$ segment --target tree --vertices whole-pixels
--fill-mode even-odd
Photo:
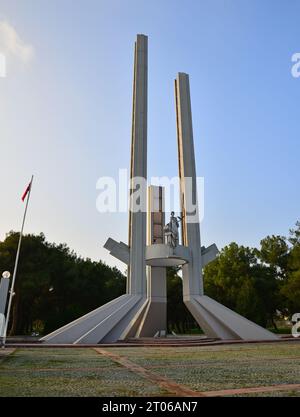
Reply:
[[[297,221],[296,224],[296,228],[294,229],[290,229],[290,233],[289,242],[295,247],[299,245],[300,245],[300,221]]]
[[[244,280],[251,278],[251,265],[257,261],[251,249],[243,246],[239,246],[234,242],[229,245],[224,247],[215,261],[212,262],[207,265],[204,270],[204,279],[205,293],[228,307],[232,309],[236,308],[238,296],[241,287]]]
[[[274,323],[274,318],[278,304],[278,287],[276,277],[273,273],[272,268],[259,262],[257,255],[257,251],[248,247],[240,246],[233,242],[222,249],[217,259],[207,265],[204,270],[204,288],[206,294],[231,309],[253,321],[265,327],[269,323]]]
[[[289,255],[289,247],[286,241],[286,237],[272,235],[265,238],[261,240],[260,244],[261,246],[259,250],[255,251],[259,259],[274,270],[274,274],[276,274],[278,279],[282,279],[286,278],[287,271],[287,267]]]
[[[284,283],[281,288],[281,293],[285,298],[285,303],[287,308],[287,312],[290,316],[294,313],[300,312],[300,223],[298,220],[296,223],[296,228],[290,230],[290,234],[289,241],[292,244],[289,255],[287,268],[288,270],[287,275],[287,279]]]
[[[300,312],[300,246],[296,246],[298,247],[293,248],[290,255],[289,266],[289,273],[287,282],[281,287],[281,292],[286,299],[287,310],[290,315]]]
[[[44,234],[39,235],[27,235],[23,237],[18,270],[15,286],[15,294],[11,317],[10,334],[30,334],[33,329],[33,324],[37,322],[41,323],[45,333],[53,330],[115,298],[125,292],[125,277],[115,268],[110,268],[102,262],[94,262],[89,259],[83,259],[79,257],[64,244],[47,243]],[[4,242],[0,242],[0,270],[13,270],[19,234],[10,231]]]

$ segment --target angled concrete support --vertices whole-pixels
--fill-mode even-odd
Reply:
[[[208,337],[216,337],[222,339],[262,340],[275,340],[279,338],[276,335],[217,302],[209,297],[202,295],[204,296],[192,297],[185,300],[186,305],[200,326]]]
[[[205,266],[216,258],[219,252],[217,246],[214,244],[213,244],[206,248],[203,246],[202,245],[201,249],[202,267],[204,268]]]
[[[126,328],[141,307],[144,301],[141,296],[133,296],[125,294],[100,307],[44,337],[41,340],[45,342],[54,344],[58,343],[71,344],[93,344],[107,342],[113,342],[117,341],[122,333]]]
[[[130,263],[130,251],[129,246],[122,242],[116,242],[113,238],[109,238],[104,245],[104,249],[105,248],[109,251],[111,255],[115,257],[119,260],[127,265],[131,264]]]

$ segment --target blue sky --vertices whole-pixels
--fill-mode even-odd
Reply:
[[[35,179],[25,232],[44,232],[49,241],[65,242],[79,254],[120,266],[102,247],[108,236],[127,242],[127,214],[99,214],[96,209],[96,180],[102,176],[117,176],[119,168],[128,168],[130,153],[133,47],[137,32],[149,35],[149,61],[148,176],[177,176],[177,150],[173,82],[178,71],[187,72],[190,76],[197,174],[205,178],[205,215],[201,225],[202,243],[206,245],[215,242],[220,248],[232,241],[255,247],[267,234],[286,234],[300,216],[299,121],[300,78],[292,78],[291,71],[293,54],[300,51],[299,1],[215,0],[182,1],[90,0],[0,0],[0,21],[18,34],[18,48],[7,53],[7,78],[0,78],[0,141],[1,171],[0,240],[10,229],[19,230],[23,208],[20,197],[33,172]],[[11,38],[2,39],[4,31],[0,32],[0,52]]]

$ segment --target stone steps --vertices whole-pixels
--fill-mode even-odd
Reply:
[[[142,346],[172,346],[177,345],[175,346],[186,345],[202,345],[208,343],[214,342],[218,340],[217,338],[195,337],[167,337],[163,338],[130,338],[126,340],[117,342],[119,343]]]

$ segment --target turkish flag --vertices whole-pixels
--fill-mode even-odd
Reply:
[[[25,199],[27,195],[30,190],[31,186],[31,182],[30,182],[27,187],[25,191],[22,196],[22,201],[24,202]]]

